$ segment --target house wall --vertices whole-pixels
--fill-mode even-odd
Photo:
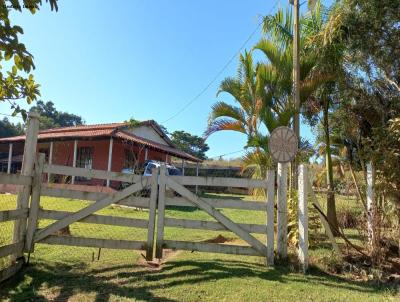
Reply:
[[[126,129],[130,132],[136,135],[144,138],[149,139],[158,143],[165,145],[169,145],[152,127],[148,126],[140,126],[138,127],[133,128],[129,129]]]
[[[134,145],[117,140],[114,139],[113,144],[111,171],[115,172],[119,172],[123,169],[125,156],[124,150],[127,149],[132,151],[137,155],[140,166],[145,160],[145,148]],[[92,169],[107,170],[108,166],[109,138],[104,140],[88,141],[78,141],[77,147],[93,147],[93,156]],[[53,142],[53,149],[52,164],[72,166],[73,160],[73,155],[74,141],[60,141],[56,142]],[[163,161],[166,159],[166,154],[154,150],[148,149],[148,159]],[[99,185],[105,185],[105,180],[96,179],[86,180],[78,179],[74,182],[78,184]],[[42,149],[50,149],[50,143],[38,143],[38,151]],[[110,185],[116,189],[120,183],[112,181]],[[168,163],[171,163],[171,156],[168,156]]]

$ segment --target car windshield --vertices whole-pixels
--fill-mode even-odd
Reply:
[[[181,171],[179,169],[175,168],[168,168],[168,173],[169,175],[173,175],[177,176],[182,175]]]
[[[156,167],[154,164],[149,163],[146,168],[145,174],[146,172],[146,174],[150,174],[152,173],[152,169]]]

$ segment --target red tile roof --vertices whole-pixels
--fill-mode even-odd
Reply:
[[[164,145],[156,142],[133,134],[122,130],[121,128],[128,125],[128,123],[112,123],[108,124],[84,125],[78,126],[48,129],[39,132],[38,139],[39,141],[62,140],[69,139],[90,138],[109,137],[113,137],[134,142],[177,157],[188,160],[197,162],[202,161],[197,158],[183,151],[176,148],[169,139],[165,139],[170,145]],[[5,138],[0,138],[0,143],[8,143],[22,141],[26,140],[24,135]],[[146,121],[141,123],[141,125],[147,125],[155,127],[157,132],[158,125],[154,125],[155,121]]]
[[[145,146],[158,150],[163,151],[174,156],[188,160],[197,162],[201,161],[201,160],[185,152],[174,147],[169,146],[161,144],[151,140],[143,138],[133,134],[125,132],[125,131],[120,130],[116,132],[115,132],[113,136],[124,140],[132,141]]]

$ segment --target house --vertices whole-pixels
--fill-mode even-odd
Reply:
[[[47,162],[53,164],[119,172],[125,169],[138,171],[146,160],[154,160],[171,163],[172,157],[185,161],[199,163],[201,160],[181,150],[177,149],[155,121],[149,120],[133,125],[129,123],[114,123],[57,128],[39,131],[37,152],[45,153]],[[25,136],[20,136],[0,138],[0,172],[17,173],[21,168]],[[48,177],[51,182],[92,185],[117,187],[119,183],[112,183],[101,180],[78,177],[68,179],[58,175],[52,175]]]

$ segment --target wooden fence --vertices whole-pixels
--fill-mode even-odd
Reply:
[[[21,175],[0,174],[0,184],[14,184],[21,185],[15,210],[0,212],[0,221],[15,220],[12,244],[0,247],[0,257],[13,255],[13,265],[0,273],[0,281],[9,277],[21,267],[24,253],[34,251],[35,243],[116,249],[146,250],[146,260],[163,257],[163,248],[173,249],[265,257],[267,265],[274,265],[274,237],[275,171],[268,171],[265,179],[261,180],[238,178],[203,177],[193,176],[168,176],[164,165],[159,169],[154,170],[151,177],[106,171],[45,164],[44,154],[36,155],[38,124],[37,116],[31,115],[29,120]],[[147,240],[140,241],[92,238],[71,236],[56,235],[58,231],[76,222],[139,228],[147,230]],[[89,192],[57,187],[42,182],[43,173],[102,179],[125,182],[131,184],[124,189],[113,193],[107,192]],[[164,227],[225,231],[231,231],[248,245],[233,245],[214,243],[164,240]],[[232,199],[217,199],[200,197],[186,188],[194,186],[234,187],[241,188],[263,188],[266,192],[266,199],[262,201],[247,201]],[[278,211],[277,215],[278,227],[278,243],[277,256],[284,257],[286,253],[287,220],[282,218],[287,215],[286,202],[286,171],[281,169],[278,173]],[[307,168],[302,167],[299,181],[301,214],[299,222],[301,227],[299,259],[306,270],[308,241],[307,232]],[[94,201],[84,208],[75,212],[44,210],[40,207],[40,196],[49,196]],[[116,204],[149,209],[148,219],[138,219],[94,214],[98,211],[112,204]],[[169,218],[165,217],[166,206],[186,207],[191,206],[202,210],[216,221],[210,221]],[[265,212],[265,224],[237,223],[218,210],[225,208]],[[39,219],[49,219],[55,221],[42,229],[38,229]],[[266,234],[266,242],[261,242],[251,234]],[[151,192],[147,198],[134,195],[145,189]],[[167,188],[177,193],[172,197],[166,194]]]

